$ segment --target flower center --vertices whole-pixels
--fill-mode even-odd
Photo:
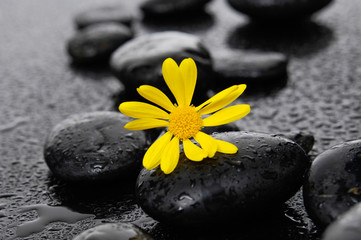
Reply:
[[[203,121],[200,114],[197,112],[194,106],[179,106],[181,107],[177,107],[174,111],[170,113],[169,118],[169,126],[168,131],[171,131],[170,132],[181,140],[188,139],[195,136],[203,127]]]

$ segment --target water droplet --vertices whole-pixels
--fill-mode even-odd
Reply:
[[[194,199],[192,197],[185,193],[182,193],[178,198],[180,201],[185,200],[194,201]]]

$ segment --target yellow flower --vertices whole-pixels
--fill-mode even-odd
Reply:
[[[245,104],[231,106],[224,108],[240,96],[246,88],[246,84],[235,85],[220,92],[202,104],[197,107],[191,105],[191,102],[195,88],[197,77],[197,68],[195,62],[190,58],[183,60],[179,66],[173,59],[169,58],[164,61],[162,66],[163,76],[166,83],[177,101],[177,104],[173,104],[165,94],[157,88],[147,85],[140,86],[137,90],[140,95],[146,99],[160,106],[160,108],[150,104],[141,102],[122,102],[119,107],[120,112],[135,119],[124,126],[127,130],[142,130],[160,127],[167,127],[168,131],[154,142],[149,148],[145,154],[143,160],[143,164],[146,169],[150,170],[160,165],[161,170],[166,174],[171,173],[177,166],[179,159],[179,143],[183,143],[184,152],[188,159],[195,161],[201,161],[207,157],[212,158],[217,151],[224,153],[233,154],[238,151],[237,147],[230,143],[216,139],[200,131],[204,127],[216,126],[229,123],[237,120],[247,115],[250,111],[250,106]],[[193,139],[199,143],[200,147],[195,144],[189,139]],[[212,113],[214,114],[203,118],[201,117]]]

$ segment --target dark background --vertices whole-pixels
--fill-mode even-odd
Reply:
[[[149,232],[158,239],[202,239],[208,232],[200,229],[199,236],[187,237],[154,221],[143,213],[133,200],[132,186],[124,182],[117,182],[105,188],[79,191],[75,186],[70,186],[51,177],[43,158],[43,145],[45,138],[54,125],[72,114],[100,110],[115,110],[115,100],[117,95],[125,89],[106,67],[79,68],[72,65],[65,50],[66,42],[75,32],[73,17],[77,12],[94,7],[121,3],[129,6],[137,14],[132,27],[136,36],[169,29],[189,32],[200,37],[216,59],[217,52],[227,49],[238,49],[242,51],[277,51],[287,54],[290,58],[287,81],[280,85],[276,81],[266,88],[257,92],[244,93],[237,101],[251,105],[251,114],[236,123],[244,130],[272,133],[295,131],[307,131],[313,134],[316,142],[310,154],[312,158],[333,145],[349,140],[360,138],[361,104],[361,2],[357,0],[338,0],[317,14],[309,21],[299,26],[283,27],[278,24],[272,24],[266,27],[257,27],[250,23],[247,17],[230,8],[224,0],[212,0],[200,16],[169,21],[143,21],[141,15],[137,10],[138,1],[68,0],[57,1],[45,0],[2,0],[0,4],[0,194],[0,239],[8,239],[14,235],[17,225],[33,220],[38,216],[35,212],[19,213],[20,207],[39,203],[66,206],[78,212],[95,214],[96,219],[91,218],[72,224],[59,222],[50,224],[43,232],[19,239],[70,239],[83,230],[103,222],[132,222]],[[301,193],[285,204],[277,221],[273,222],[264,232],[265,236],[281,239],[318,239],[321,232],[307,216],[303,208]],[[220,228],[217,239],[252,238],[260,235],[264,226],[258,226],[252,231],[232,227],[226,231]]]

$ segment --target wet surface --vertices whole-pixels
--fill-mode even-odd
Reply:
[[[77,12],[97,6],[114,5],[117,1],[88,0],[75,1],[17,0],[19,1],[0,1],[0,20],[2,24],[0,38],[0,103],[0,154],[0,239],[10,239],[16,237],[16,227],[38,219],[36,211],[19,212],[21,208],[38,204],[65,207],[81,214],[90,214],[96,216],[72,223],[59,221],[48,224],[43,231],[16,239],[70,239],[89,228],[102,223],[123,222],[133,223],[157,239],[233,239],[237,238],[248,239],[271,236],[278,239],[307,240],[319,240],[323,230],[317,228],[305,212],[301,192],[284,204],[282,208],[270,218],[266,217],[256,225],[246,226],[240,230],[239,225],[205,230],[201,230],[195,235],[182,228],[170,227],[155,221],[144,213],[137,205],[134,199],[132,181],[128,185],[114,182],[105,187],[83,186],[73,186],[58,180],[51,176],[43,158],[43,145],[46,137],[52,127],[72,114],[102,110],[114,110],[114,97],[124,90],[123,85],[112,74],[106,66],[77,67],[73,66],[65,50],[66,42],[75,32],[73,17]],[[192,19],[186,17],[164,21],[144,19],[139,14],[134,20],[132,26],[135,36],[158,31],[171,30],[185,31],[201,38],[211,53],[225,49],[276,51],[289,55],[288,74],[286,83],[273,88],[260,86],[246,91],[238,101],[252,106],[251,114],[236,123],[242,130],[272,133],[296,131],[312,132],[316,141],[310,153],[312,160],[318,154],[334,145],[350,140],[360,138],[361,103],[361,52],[359,42],[361,35],[361,2],[357,0],[336,1],[302,26],[259,26],[249,22],[248,18],[232,9],[222,0],[212,0],[202,13]],[[128,1],[129,7],[135,9],[140,1]]]

